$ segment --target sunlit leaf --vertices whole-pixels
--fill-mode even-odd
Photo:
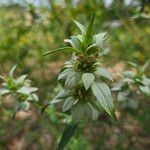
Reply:
[[[113,79],[111,73],[106,69],[98,67],[95,72],[95,74],[101,76],[110,80],[113,81]]]
[[[45,56],[56,52],[60,52],[65,51],[74,52],[78,54],[82,53],[79,51],[79,50],[72,47],[65,47],[61,48],[55,49],[51,51],[49,51],[43,54],[43,56]]]
[[[91,44],[93,39],[93,29],[94,23],[95,15],[94,13],[91,19],[90,23],[87,29],[85,38],[87,39],[85,41],[88,43],[86,44]]]
[[[86,50],[86,54],[92,54],[98,51],[99,50],[98,45],[99,44],[93,44],[89,46]]]
[[[139,87],[142,92],[148,96],[150,96],[150,87],[148,86],[139,86]]]
[[[67,111],[68,110],[72,107],[76,100],[72,97],[68,97],[65,101],[65,103],[63,105],[63,112]]]
[[[10,93],[10,90],[6,89],[0,89],[0,96]]]
[[[66,79],[66,78],[73,70],[69,68],[66,69],[59,74],[58,79],[58,80],[62,80]]]
[[[20,93],[23,94],[28,95],[32,93],[37,91],[38,89],[39,88],[31,87],[22,87],[16,91],[18,92],[16,93]]]
[[[11,69],[9,73],[10,77],[13,78],[13,74],[14,72],[17,67],[17,65],[14,65]]]
[[[72,46],[77,49],[80,49],[80,42],[77,36],[71,36]]]
[[[88,90],[88,89],[92,84],[94,82],[95,76],[91,73],[85,73],[82,75],[82,79],[85,89]]]
[[[134,78],[135,74],[133,72],[129,71],[125,71],[121,73],[124,74],[122,75],[128,78],[132,78],[130,79]]]
[[[84,35],[86,31],[86,28],[83,26],[85,25],[83,25],[79,22],[74,20],[75,24],[78,26],[81,31],[82,35]]]
[[[101,46],[103,43],[105,39],[106,32],[102,33],[101,33],[94,35],[94,40],[96,44]]]
[[[99,82],[93,82],[92,87],[91,86],[93,93],[99,102],[102,107],[111,117],[115,118],[114,109],[114,107],[111,94],[109,87],[103,82],[97,81]]]
[[[149,61],[145,61],[147,62],[142,66],[141,71],[144,73],[148,67],[149,65],[150,67],[150,60],[147,60]]]
[[[16,81],[18,84],[22,84],[23,83],[27,76],[26,74],[24,75],[22,75],[16,79]]]

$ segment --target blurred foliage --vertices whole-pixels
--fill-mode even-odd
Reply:
[[[107,31],[108,38],[106,45],[108,52],[104,59],[101,60],[102,65],[108,68],[114,74],[115,81],[119,81],[120,77],[116,75],[121,72],[129,69],[128,62],[131,61],[135,63],[139,69],[150,57],[150,18],[150,4],[148,0],[134,0],[138,3],[131,2],[129,5],[125,5],[123,0],[114,0],[110,6],[107,8],[102,0],[80,0],[75,4],[70,0],[65,0],[59,3],[54,0],[48,0],[50,7],[37,7],[33,4],[26,3],[22,6],[18,5],[0,6],[0,12],[1,16],[0,21],[0,74],[6,77],[8,72],[13,64],[18,64],[18,68],[16,72],[16,76],[23,74],[29,74],[29,78],[33,81],[33,86],[38,87],[39,102],[27,112],[19,111],[13,119],[12,116],[13,112],[7,108],[11,105],[10,101],[6,101],[0,96],[0,149],[7,149],[11,150],[22,149],[43,149],[56,149],[58,143],[61,137],[61,134],[70,118],[65,113],[58,113],[61,108],[58,104],[56,108],[51,104],[43,115],[40,114],[41,107],[48,103],[61,89],[57,84],[57,76],[63,64],[70,56],[70,54],[56,54],[43,58],[42,54],[47,51],[63,46],[68,46],[63,43],[63,39],[67,38],[72,34],[77,32],[72,20],[78,20],[87,25],[92,15],[95,11],[95,32],[99,31],[103,32]],[[89,123],[82,131],[77,138],[72,138],[67,148],[70,150],[85,149],[90,150],[109,149],[113,150],[136,149],[140,149],[148,150],[150,146],[150,131],[149,127],[150,121],[150,100],[148,96],[140,95],[138,103],[140,103],[136,109],[132,109],[132,107],[123,107],[115,99],[116,107],[116,114],[118,121],[116,125],[104,114],[100,114],[98,121]],[[143,75],[150,77],[149,66]],[[134,67],[132,72],[135,72]]]

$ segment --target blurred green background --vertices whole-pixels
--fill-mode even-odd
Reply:
[[[60,1],[52,0],[38,1],[34,0],[30,1],[23,0],[15,1],[6,1],[0,0],[0,75],[6,76],[12,65],[16,64],[19,66],[17,70],[16,75],[27,73],[35,86],[39,88],[38,96],[40,100],[39,104],[45,106],[55,95],[59,91],[60,87],[57,81],[57,76],[65,61],[69,59],[72,54],[59,54],[59,53],[44,57],[41,55],[45,52],[65,45],[63,40],[67,38],[72,34],[78,32],[72,20],[77,20],[87,25],[94,11],[96,15],[95,24],[95,32],[107,32],[108,38],[106,42],[106,46],[108,53],[101,61],[103,65],[109,68],[115,77],[116,74],[128,68],[127,62],[132,61],[140,65],[144,64],[146,60],[150,58],[150,0],[58,0]],[[150,102],[149,98],[142,98],[140,104],[137,108],[122,108],[120,104],[116,104],[116,113],[118,116],[118,123],[114,125],[108,116],[100,115],[98,120],[94,122],[89,122],[84,130],[80,133],[78,138],[72,138],[66,149],[71,150],[148,150],[150,146]],[[50,106],[43,115],[40,115],[40,109],[33,107],[29,113],[30,119],[22,119],[26,114],[20,113],[16,119],[12,118],[12,112],[9,108],[10,102],[0,98],[0,150],[19,150],[55,150],[65,126],[65,114],[61,114],[61,106]],[[150,70],[146,73],[150,76]]]

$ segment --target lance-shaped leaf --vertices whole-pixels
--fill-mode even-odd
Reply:
[[[67,77],[65,83],[65,89],[71,89],[77,85],[77,83],[78,85],[81,79],[81,74],[77,72],[70,72],[70,73]]]
[[[106,38],[105,39],[106,32],[102,33],[100,33],[93,36],[95,43],[101,47],[102,45],[103,47],[103,43]]]
[[[144,73],[148,67],[149,65],[150,67],[150,60],[147,60],[149,61],[145,61],[147,62],[142,66],[141,71]]]
[[[64,70],[59,74],[58,79],[58,80],[62,80],[66,79],[66,78],[73,70],[70,68],[68,68]]]
[[[25,74],[23,75],[22,75],[16,79],[16,83],[18,84],[22,84],[25,80],[27,77],[27,75]]]
[[[6,89],[0,89],[0,96],[10,93],[10,90]]]
[[[63,47],[61,48],[55,49],[51,51],[49,51],[43,54],[43,56],[45,56],[56,52],[60,52],[65,51],[74,52],[78,54],[82,53],[77,49],[72,47]]]
[[[89,102],[98,112],[102,112],[102,108],[103,109],[97,100],[93,100],[95,101],[89,101]]]
[[[77,125],[68,125],[64,131],[61,139],[58,147],[58,150],[63,150],[64,148],[70,140],[73,135],[74,137],[75,132],[77,128]]]
[[[87,53],[85,54],[92,54],[98,51],[99,50],[98,45],[99,44],[93,44],[91,45],[87,48],[85,52]]]
[[[72,46],[77,49],[80,49],[80,42],[77,36],[71,36]]]
[[[85,41],[88,45],[92,43],[93,37],[93,28],[94,24],[95,14],[93,14],[92,18],[86,32]]]
[[[111,117],[115,118],[114,109],[114,107],[111,94],[109,87],[103,82],[97,81],[98,82],[93,82],[92,86],[91,86],[93,93],[102,107]]]
[[[14,65],[11,69],[9,73],[10,77],[13,78],[13,74],[14,72],[17,67],[17,65]]]
[[[133,78],[135,77],[135,73],[134,73],[130,71],[126,71],[122,72],[122,75],[128,78],[134,79]]]
[[[84,25],[83,25],[79,22],[74,20],[74,23],[78,26],[81,31],[82,35],[84,35],[86,31],[86,29]]]
[[[150,96],[150,87],[148,86],[139,86],[139,87],[142,92],[148,96]]]
[[[43,114],[46,109],[46,107],[47,109],[50,104],[51,103],[49,103],[45,105],[41,110],[41,114]]]
[[[75,85],[75,77],[76,73],[74,72],[70,72],[67,77],[65,83],[65,89],[72,89]]]
[[[6,78],[2,76],[0,76],[0,79],[4,81],[6,81]]]
[[[63,106],[63,112],[67,111],[72,107],[76,100],[72,97],[68,97],[65,102]]]
[[[85,108],[84,106],[86,116],[90,119],[93,120],[97,119],[98,117],[98,112],[90,103],[86,103]]]
[[[106,69],[98,67],[95,72],[96,75],[99,75],[112,81],[113,81],[113,79],[111,73]]]
[[[70,39],[64,39],[64,42],[69,43],[72,47],[73,45],[72,40]]]
[[[18,92],[16,93],[20,93],[23,94],[28,95],[34,92],[38,91],[38,88],[34,87],[24,87],[26,86],[22,87],[16,91]]]
[[[82,79],[85,89],[88,90],[88,89],[92,84],[94,82],[95,76],[91,73],[85,73],[82,75]]]
[[[58,96],[54,96],[56,97],[51,101],[50,100],[50,104],[53,104],[61,102],[63,100],[69,96],[69,93],[67,91],[63,90],[61,91],[56,95]]]

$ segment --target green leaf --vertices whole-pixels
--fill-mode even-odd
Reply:
[[[74,123],[78,123],[81,122],[86,116],[88,119],[95,120],[98,116],[98,112],[90,103],[84,102],[85,103],[78,102],[72,109],[72,118]]]
[[[37,102],[38,100],[39,102],[39,99],[37,95],[38,94],[32,93],[31,95],[32,99],[30,100],[33,100]]]
[[[68,97],[68,93],[69,94],[67,91],[63,90],[61,91],[60,91],[54,99],[60,99]]]
[[[113,79],[111,73],[106,69],[98,67],[95,72],[95,74],[99,75],[112,81],[113,81]]]
[[[72,89],[75,85],[75,74],[77,73],[73,72],[70,72],[67,77],[65,83],[65,89]]]
[[[43,54],[43,56],[45,56],[49,54],[55,53],[56,52],[67,51],[74,52],[78,54],[82,53],[77,49],[72,47],[63,47],[61,48],[55,49],[51,51],[49,51]]]
[[[149,61],[145,61],[147,62],[142,66],[141,71],[144,73],[150,64],[150,60],[147,60]]]
[[[75,84],[76,86],[79,82],[81,78],[81,74],[77,72],[70,72],[70,73],[67,77],[65,83],[65,89],[73,89],[71,88],[75,87]]]
[[[72,47],[73,45],[72,40],[70,39],[64,39],[64,42],[69,43]]]
[[[0,77],[1,80],[6,81],[5,77],[1,76]]]
[[[37,91],[39,89],[35,87],[24,87],[26,86],[22,87],[16,91],[18,92],[16,93],[20,93],[23,94],[28,95],[32,93]]]
[[[103,46],[103,43],[105,39],[106,32],[102,33],[100,33],[93,36],[95,37],[93,37],[96,44],[100,45],[98,46]]]
[[[143,85],[145,85],[150,86],[150,78],[147,78],[144,74],[142,80],[143,81],[141,81]]]
[[[51,102],[50,100],[50,104],[55,104],[60,102],[64,99],[53,99]]]
[[[24,82],[27,76],[26,74],[24,75],[22,75],[16,79],[16,83],[21,84]]]
[[[133,79],[135,76],[135,74],[133,72],[129,71],[126,71],[122,72],[122,75],[128,78],[129,78]]]
[[[88,89],[92,84],[94,82],[95,76],[91,73],[85,73],[82,75],[82,79],[85,89],[88,90]]]
[[[6,89],[0,89],[0,96],[10,93],[10,90]]]
[[[109,87],[103,82],[97,81],[98,82],[93,82],[92,87],[91,86],[93,93],[102,107],[110,116],[115,118],[114,109],[114,107],[111,94]]]
[[[63,112],[67,111],[72,107],[76,100],[72,97],[68,97],[65,102],[63,106]]]
[[[14,65],[11,69],[9,73],[10,77],[13,78],[13,74],[14,72],[17,67],[17,65]]]
[[[53,104],[61,102],[63,100],[68,97],[69,93],[67,91],[63,90],[61,91],[60,91],[56,97],[51,101],[50,100],[50,104]]]
[[[150,96],[150,87],[148,86],[139,86],[139,87],[142,92],[148,96]]]
[[[27,111],[29,109],[30,103],[27,101],[23,101],[25,102],[21,102],[19,105],[18,109],[16,110],[22,110]]]
[[[93,44],[91,45],[87,48],[85,52],[87,53],[85,54],[92,54],[98,51],[99,50],[98,45],[99,44]]]
[[[81,35],[77,35],[78,38],[81,43],[83,43],[83,38],[85,38]]]
[[[130,61],[127,63],[133,67],[137,67],[137,64],[133,62]]]
[[[86,37],[85,35],[86,40],[85,40],[88,45],[92,43],[93,37],[93,30],[94,22],[95,14],[93,14],[92,18],[86,32]]]
[[[66,78],[73,70],[69,68],[66,69],[59,74],[58,79],[58,80],[62,80],[66,79]]]
[[[50,104],[51,103],[46,104],[41,110],[41,114],[43,114],[45,110]]]
[[[78,26],[81,31],[82,35],[84,35],[86,31],[86,28],[83,26],[85,25],[83,25],[79,22],[74,20],[74,23]]]
[[[85,113],[88,118],[92,120],[96,120],[98,117],[98,112],[91,104],[87,103],[86,104],[84,108],[85,112]]]
[[[71,113],[72,115],[72,119],[74,123],[78,123],[82,120],[83,120],[85,116],[85,112],[84,108],[86,104],[87,103],[82,103],[78,102],[72,109]]]
[[[72,46],[75,48],[80,49],[80,42],[77,36],[71,36]]]
[[[89,102],[98,112],[102,112],[102,108],[100,104],[99,105],[99,101],[98,103],[95,99],[95,101],[89,101]]]
[[[58,150],[63,150],[64,148],[70,140],[73,135],[74,135],[77,128],[77,125],[68,125],[64,131],[61,139],[58,147]]]

